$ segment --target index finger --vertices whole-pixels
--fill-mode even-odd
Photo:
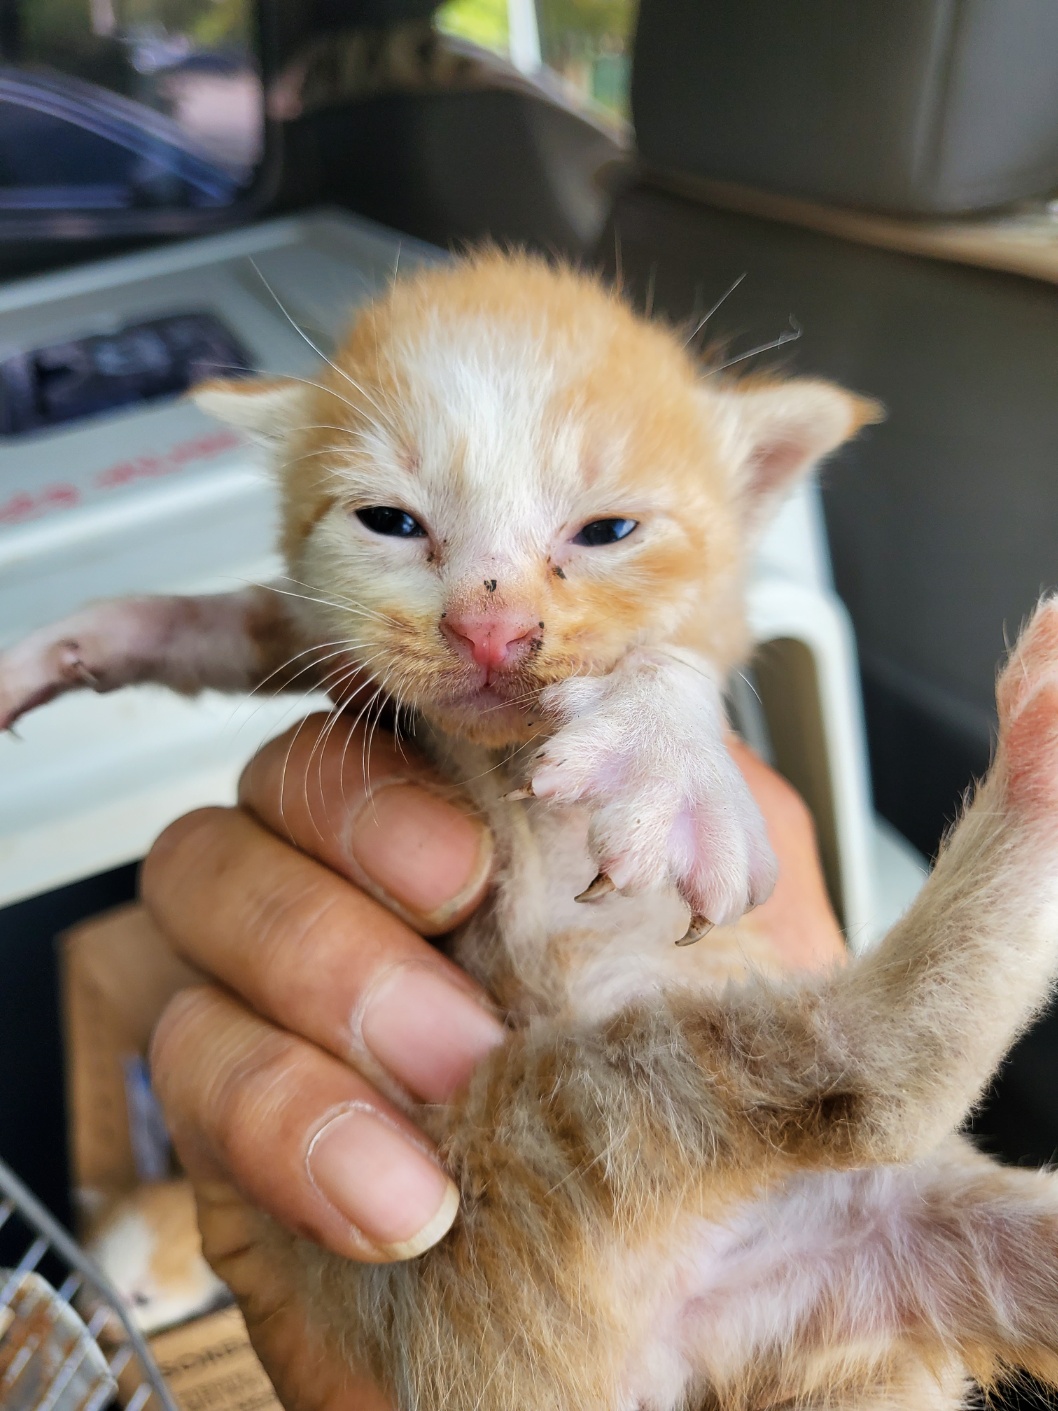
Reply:
[[[377,730],[368,742],[364,729],[347,716],[313,715],[265,746],[244,770],[239,792],[239,802],[274,832],[362,888],[424,936],[447,932],[473,912],[487,889],[493,858],[491,835],[470,804],[406,746],[398,746],[391,735]]]
[[[385,909],[319,863],[292,848],[241,810],[205,809],[176,821],[159,837],[144,863],[140,878],[143,900],[179,956],[244,999],[256,1013],[351,1064],[377,1083],[384,1071],[417,1097],[434,1102],[449,1098],[504,1032],[468,976]]]

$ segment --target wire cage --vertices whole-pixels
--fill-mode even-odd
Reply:
[[[100,1411],[119,1404],[127,1411],[179,1411],[141,1333],[133,1324],[109,1280],[2,1160],[0,1160],[0,1408],[4,1411]]]

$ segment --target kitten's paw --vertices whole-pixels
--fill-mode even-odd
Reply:
[[[60,635],[56,637],[40,631],[0,655],[0,730],[10,730],[22,716],[69,690],[80,688],[100,689],[99,679],[90,666],[84,646],[76,638]]]
[[[543,704],[564,723],[537,758],[529,784],[535,798],[590,806],[589,845],[600,875],[580,896],[588,902],[614,888],[632,895],[674,883],[692,911],[689,939],[705,933],[709,923],[731,923],[770,894],[777,870],[760,813],[724,742],[724,720],[717,691],[696,670],[681,661],[639,651],[605,678],[576,679],[549,689]]]
[[[1020,636],[997,682],[999,733],[995,771],[1001,779],[1006,803],[1030,820],[1051,819],[1058,827],[1058,596],[1051,596],[1041,603]]]
[[[9,729],[25,714],[65,693],[79,688],[105,693],[144,678],[145,647],[153,640],[172,640],[171,623],[165,618],[167,599],[127,600],[99,603],[33,633],[0,654],[0,730]]]

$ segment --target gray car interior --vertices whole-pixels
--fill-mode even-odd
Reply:
[[[1058,526],[1058,290],[1054,283],[976,264],[918,255],[810,227],[812,223],[744,209],[740,188],[837,208],[864,208],[908,225],[943,218],[991,222],[995,206],[1042,200],[1058,183],[1058,4],[1044,0],[642,0],[633,55],[632,137],[626,143],[543,84],[516,82],[498,61],[494,80],[446,89],[395,86],[318,107],[282,124],[271,212],[334,203],[449,248],[486,238],[538,248],[618,275],[637,303],[691,329],[739,276],[746,276],[698,335],[702,346],[734,358],[795,328],[801,337],[744,365],[828,376],[883,401],[889,415],[825,469],[823,492],[835,581],[857,627],[876,806],[923,853],[933,853],[966,787],[990,757],[995,662],[1042,589],[1054,585]],[[35,1097],[0,1094],[0,1150],[21,1151],[28,1179],[61,1208],[55,1172],[61,1128],[40,1123],[41,1095],[61,1114],[58,1050],[41,1015],[55,1015],[44,945],[37,945],[0,1001],[2,1045],[22,1044],[36,1075]],[[1051,1160],[1058,1143],[1058,1103],[1053,1099],[1058,1020],[1048,1015],[1020,1046],[979,1123],[984,1139],[1011,1159]],[[381,37],[396,26],[430,18],[434,0],[318,0],[280,8],[267,20],[279,70],[314,39],[360,29]],[[0,953],[11,970],[5,935],[45,935],[94,908],[132,893],[130,868],[0,916]],[[69,250],[0,251],[0,275],[71,259]]]

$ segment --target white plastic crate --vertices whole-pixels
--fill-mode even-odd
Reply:
[[[7,1411],[106,1411],[119,1392],[124,1411],[178,1411],[142,1334],[137,1330],[108,1279],[2,1160],[0,1160],[0,1405]]]

